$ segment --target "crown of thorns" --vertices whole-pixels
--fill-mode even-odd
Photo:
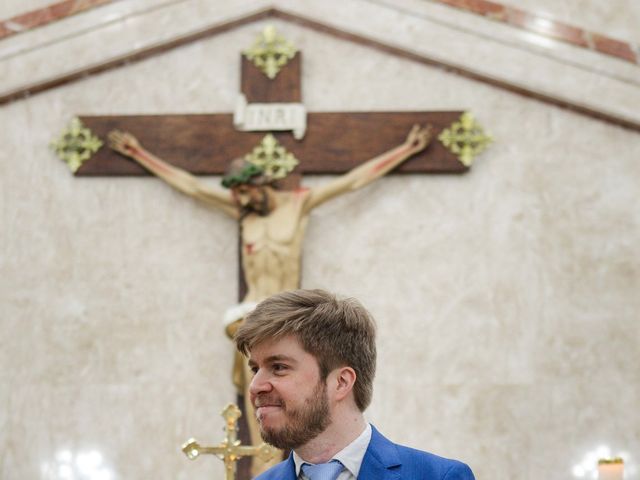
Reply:
[[[260,167],[252,163],[248,163],[238,172],[228,174],[223,177],[221,182],[223,187],[228,188],[232,188],[239,185],[250,184],[253,177],[263,176],[264,170]]]

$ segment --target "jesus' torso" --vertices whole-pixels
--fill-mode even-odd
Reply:
[[[268,214],[263,216],[252,212],[241,218],[242,264],[248,288],[244,301],[258,302],[267,297],[283,291],[299,288],[300,278],[301,253],[304,234],[308,220],[308,213],[304,210],[305,203],[309,197],[309,190],[301,188],[290,192],[274,191],[276,206]]]

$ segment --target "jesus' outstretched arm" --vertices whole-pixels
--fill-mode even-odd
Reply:
[[[305,211],[308,212],[322,203],[344,193],[361,188],[380,178],[415,154],[425,149],[431,140],[432,128],[430,125],[422,127],[414,124],[404,143],[380,155],[361,164],[345,174],[326,184],[312,189],[305,205]]]
[[[209,186],[201,182],[197,178],[186,171],[171,165],[155,156],[143,148],[134,136],[128,133],[115,130],[108,134],[110,148],[134,160],[173,187],[181,192],[218,208],[234,218],[239,218],[239,212],[229,191]]]

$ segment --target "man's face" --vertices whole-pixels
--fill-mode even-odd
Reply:
[[[255,409],[262,436],[266,442],[280,449],[295,449],[307,443],[325,430],[330,423],[331,416],[326,384],[320,377],[320,370],[316,359],[302,348],[298,340],[290,335],[279,340],[260,343],[251,350],[249,364],[255,373],[249,389],[251,401]]]
[[[242,184],[232,188],[232,194],[237,204],[242,207],[251,209],[255,211],[260,212],[265,209],[266,192],[264,191],[264,187],[260,186],[246,184]]]

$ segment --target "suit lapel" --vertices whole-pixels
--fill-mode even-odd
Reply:
[[[358,477],[358,480],[369,480],[373,479],[380,480],[391,480],[400,478],[400,473],[396,467],[401,465],[395,444],[391,442],[382,435],[372,425],[372,436],[368,447],[365,453]]]
[[[265,480],[296,480],[295,469],[295,464],[292,453],[291,453],[286,461],[279,464],[269,470],[265,474]]]
[[[285,477],[282,478],[282,480],[296,480],[295,467],[295,463],[293,457],[293,453],[291,452],[288,458],[285,473]]]

